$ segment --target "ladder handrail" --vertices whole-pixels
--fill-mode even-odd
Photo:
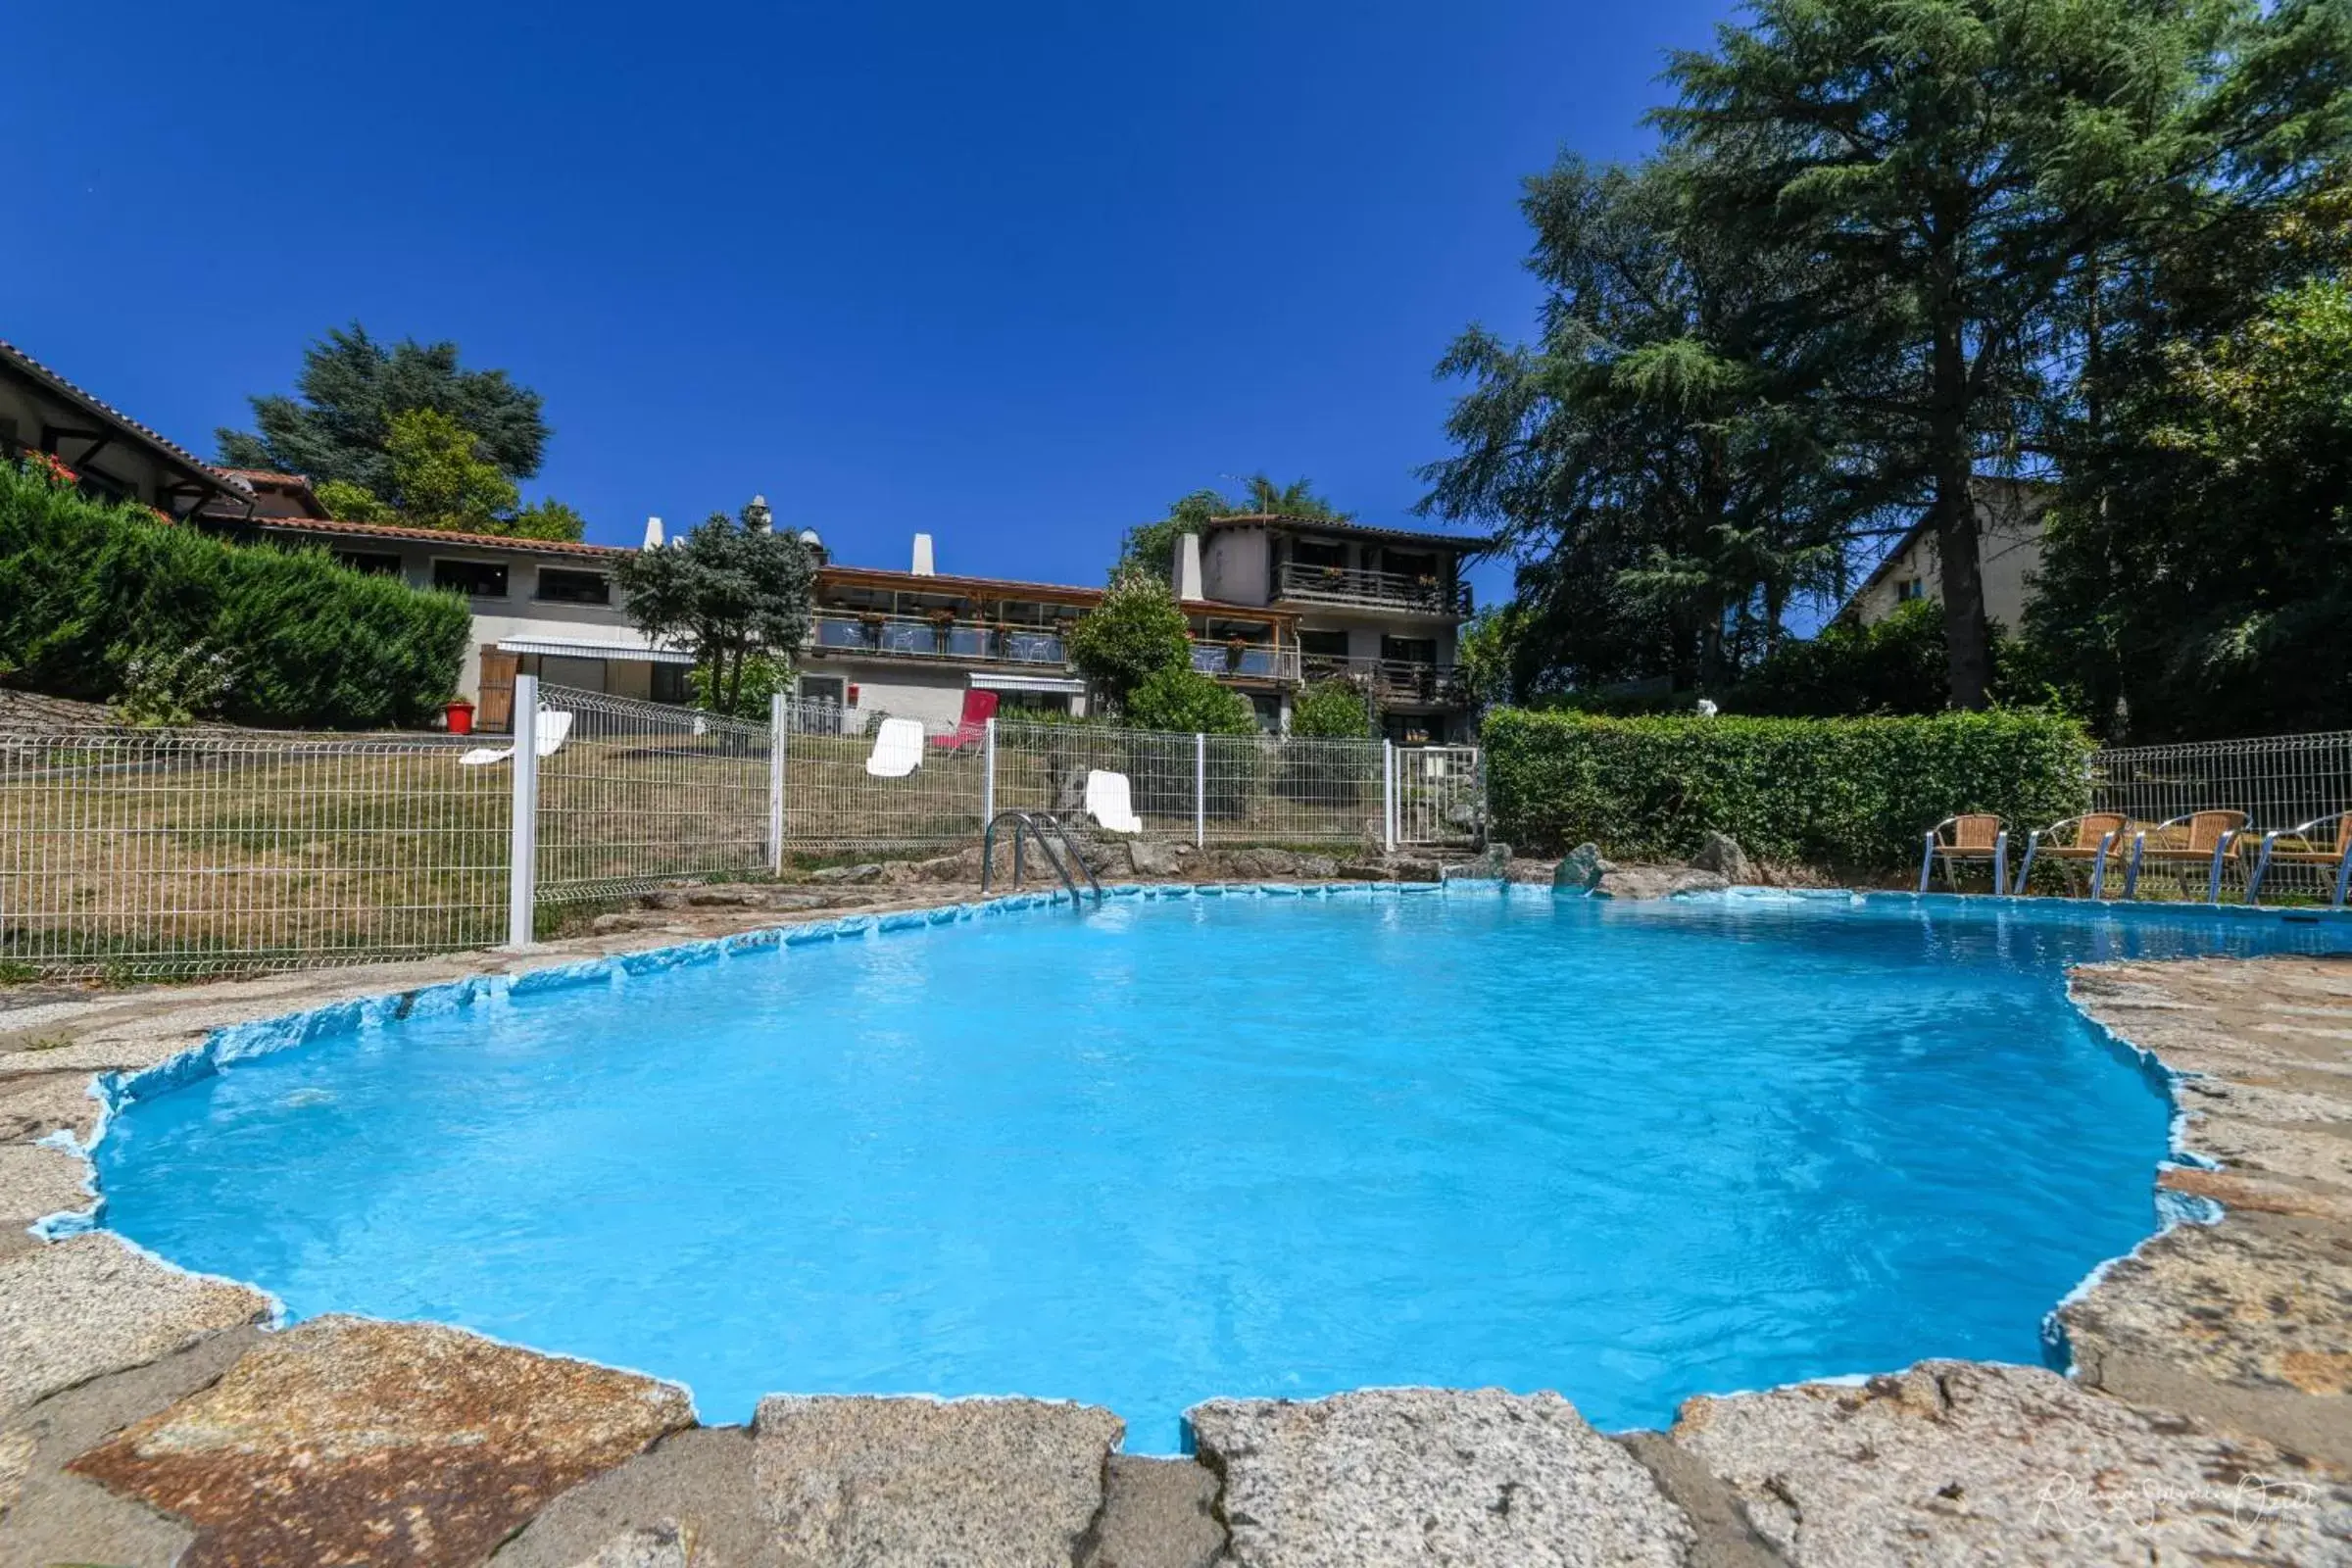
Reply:
[[[1098,906],[1105,899],[1102,887],[1070,837],[1067,828],[1052,813],[1013,808],[998,812],[986,825],[983,836],[980,891],[987,894],[994,863],[994,844],[999,825],[1011,821],[1014,857],[1013,886],[1019,888],[1023,871],[1022,835],[1024,830],[1037,841],[1040,852],[1060,878],[1075,907],[1081,897],[1075,880],[1049,839],[1041,823],[1050,824],[1092,888]]]

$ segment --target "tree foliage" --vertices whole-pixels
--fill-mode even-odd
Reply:
[[[707,707],[728,713],[740,710],[755,663],[761,659],[786,662],[803,642],[809,625],[814,569],[812,555],[789,530],[771,529],[763,513],[747,506],[738,518],[717,512],[670,545],[618,558],[612,570],[630,619],[659,645],[693,653],[699,668],[697,689]]]
[[[2258,570],[2327,530],[2327,464],[2302,487],[2238,486],[2247,510],[2227,506],[2222,446],[2247,447],[2214,381],[2261,354],[2255,312],[2271,297],[2286,333],[2323,329],[2299,283],[2342,276],[2323,214],[2352,139],[2352,6],[2324,0],[1761,0],[1707,52],[1675,56],[1660,155],[1632,171],[1568,163],[1530,186],[1535,270],[1546,289],[1542,338],[1523,348],[1473,330],[1442,367],[1471,382],[1448,426],[1456,453],[1430,469],[1432,510],[1492,522],[1520,555],[1515,614],[1494,623],[1492,667],[1520,695],[1655,676],[1717,690],[1781,646],[1780,603],[1834,600],[1887,534],[1926,515],[1940,561],[1944,696],[1962,708],[1991,702],[2002,679],[1982,595],[1977,488],[1986,475],[2030,475],[2063,484],[2036,641],[2063,646],[2060,680],[2132,711],[2186,712],[2181,682],[2245,678],[2301,642],[2294,613],[2231,584],[2229,538],[2277,535]],[[2318,713],[2332,677],[2314,660],[2270,722]],[[2271,439],[2301,416],[2271,398],[2251,416]],[[2135,583],[2157,585],[2144,614],[2124,602]],[[2213,527],[2186,525],[2191,495]],[[2191,608],[2171,584],[2208,596]]]
[[[1172,663],[1153,670],[1127,693],[1120,714],[1124,722],[1137,728],[1181,733],[1247,735],[1258,732],[1253,709],[1246,698],[1186,664]]]
[[[1362,690],[1349,681],[1333,678],[1309,683],[1300,689],[1293,701],[1291,734],[1307,738],[1366,738],[1374,735],[1373,709]]]
[[[1155,576],[1140,566],[1126,566],[1117,570],[1099,604],[1076,621],[1066,639],[1069,660],[1112,707],[1123,709],[1130,694],[1152,676],[1166,668],[1190,669],[1190,627],[1164,577]]]
[[[1280,486],[1262,471],[1245,481],[1243,495],[1238,501],[1213,488],[1197,489],[1176,501],[1162,519],[1130,527],[1122,539],[1120,555],[1113,570],[1140,569],[1166,581],[1171,579],[1175,548],[1182,535],[1201,532],[1206,523],[1218,517],[1257,513],[1340,521],[1351,517],[1315,492],[1304,477]]]
[[[386,346],[355,321],[348,330],[334,329],[306,348],[294,397],[274,394],[253,397],[256,432],[220,428],[218,435],[222,460],[230,465],[307,474],[316,481],[341,480],[385,498],[396,489],[390,449],[393,416],[416,409],[437,409],[472,435],[485,461],[511,479],[529,478],[539,470],[549,434],[539,394],[511,380],[505,371],[462,368],[458,345],[449,341],[425,345],[410,338]]]
[[[334,518],[548,539],[581,539],[585,523],[573,509],[550,499],[522,507],[516,481],[537,473],[549,435],[538,393],[513,383],[503,370],[464,370],[454,342],[379,344],[359,323],[307,347],[296,397],[270,395],[252,398],[259,432],[218,431],[222,460],[231,465],[303,473],[312,478],[321,505]]]

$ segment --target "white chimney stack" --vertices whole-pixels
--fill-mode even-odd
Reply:
[[[768,531],[772,524],[772,515],[762,493],[754,495],[747,510],[749,524],[760,531]]]
[[[643,550],[656,550],[662,548],[664,542],[663,524],[662,518],[657,515],[648,517],[643,538]]]
[[[1198,601],[1204,598],[1199,534],[1188,532],[1180,536],[1175,551],[1173,582],[1178,600],[1188,602]]]
[[[911,574],[924,576],[935,575],[933,538],[930,533],[916,533],[913,537],[912,548]]]

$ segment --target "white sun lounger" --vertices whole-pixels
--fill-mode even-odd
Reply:
[[[871,775],[881,777],[906,777],[921,764],[924,746],[924,733],[920,721],[906,718],[885,718],[881,723],[873,749],[865,764],[865,770]]]
[[[568,711],[542,710],[538,716],[534,747],[537,756],[544,759],[554,754],[566,740],[575,715]],[[514,754],[514,746],[503,748],[476,748],[464,753],[459,760],[462,765],[485,765],[509,760]]]
[[[1095,769],[1089,771],[1085,789],[1085,808],[1103,829],[1118,833],[1141,834],[1145,825],[1132,808],[1130,779],[1121,772]]]

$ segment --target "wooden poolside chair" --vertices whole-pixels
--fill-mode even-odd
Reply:
[[[2123,812],[2091,812],[2031,832],[2013,892],[2022,897],[2028,892],[2028,878],[2038,856],[2069,866],[2069,890],[2073,889],[2071,866],[2080,862],[2091,865],[2090,898],[2103,899],[2107,866],[2122,858],[2128,821]]]
[[[2207,903],[2217,903],[2225,865],[2232,858],[2249,820],[2246,811],[2211,808],[2185,814],[2152,826],[2134,829],[2127,873],[2125,898],[2134,900],[2139,876],[2145,862],[2177,868],[2203,865],[2207,868]]]
[[[1990,862],[1993,894],[2007,891],[2007,828],[1999,816],[1988,813],[1965,813],[1946,818],[1926,832],[1918,890],[1922,895],[1928,892],[1933,869],[1940,859],[1948,887],[1958,892],[1957,867],[1965,862],[1981,860]]]
[[[2275,830],[2265,833],[2249,879],[2245,903],[2256,904],[2265,877],[2273,864],[2321,866],[2333,869],[2331,907],[2340,910],[2345,906],[2348,882],[2352,882],[2352,810],[2318,818],[2287,830]],[[2335,826],[2331,840],[2319,834],[2331,823]]]

